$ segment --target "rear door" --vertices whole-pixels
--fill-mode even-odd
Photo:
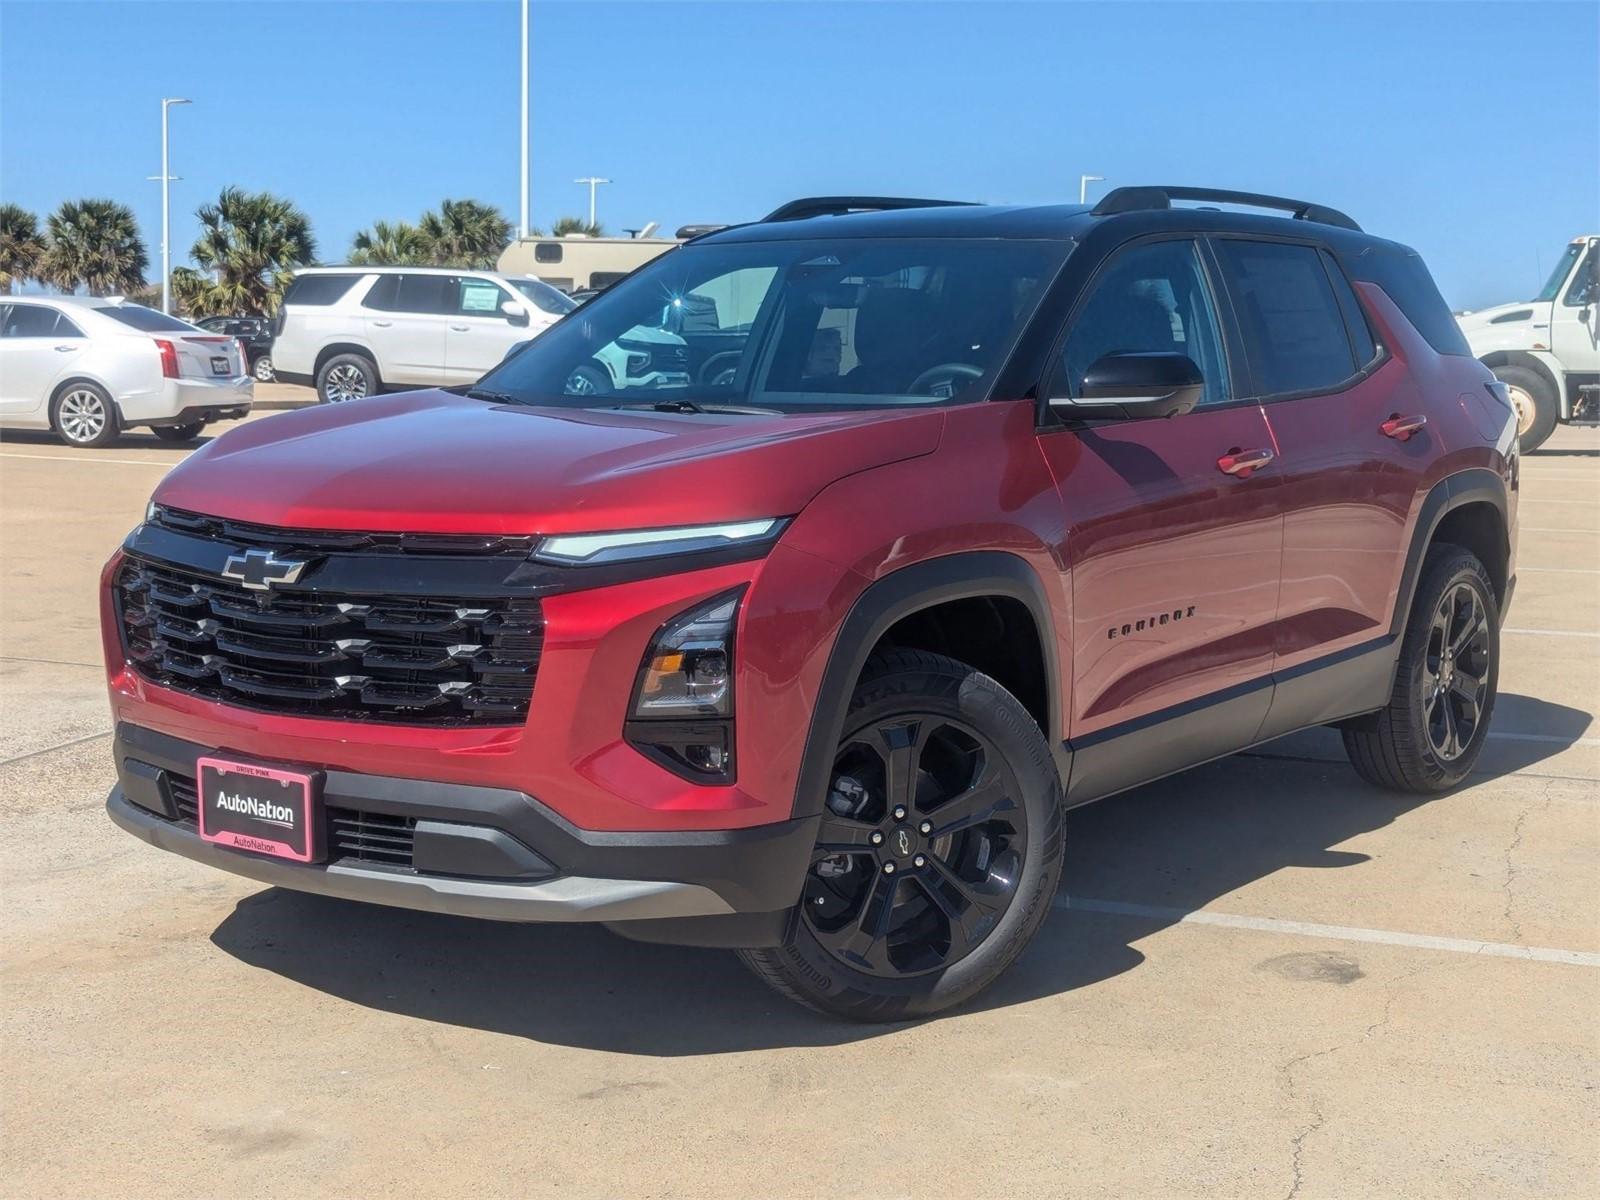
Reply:
[[[454,307],[453,293],[456,276],[401,273],[379,275],[361,301],[367,342],[377,357],[378,372],[384,383],[435,386],[450,382],[446,362],[446,326]]]
[[[1075,396],[1086,368],[1107,352],[1180,352],[1195,361],[1206,381],[1205,399],[1194,411],[1171,419],[1070,421],[1039,436],[1039,445],[1058,483],[1066,533],[1058,553],[1069,569],[1073,611],[1070,739],[1075,750],[1069,796],[1082,800],[1124,788],[1250,743],[1270,704],[1273,637],[1282,537],[1280,486],[1269,432],[1259,405],[1236,397],[1223,316],[1206,258],[1194,239],[1151,240],[1121,249],[1102,267],[1068,326],[1049,387],[1051,396]]]
[[[1252,392],[1261,402],[1279,450],[1285,516],[1283,570],[1274,654],[1280,692],[1263,737],[1318,722],[1353,701],[1344,682],[1325,675],[1329,688],[1294,682],[1336,662],[1335,656],[1372,648],[1388,635],[1409,537],[1410,515],[1423,487],[1423,473],[1440,455],[1438,413],[1429,427],[1430,403],[1410,370],[1381,345],[1354,288],[1333,255],[1313,242],[1216,237],[1212,243],[1245,337]],[[1395,418],[1423,420],[1413,433],[1388,423]],[[1454,405],[1455,390],[1441,399]]]
[[[87,341],[74,323],[52,307],[16,301],[10,303],[0,330],[0,416],[43,415],[54,385],[85,352]]]
[[[501,361],[512,346],[529,338],[531,322],[525,317],[528,305],[494,280],[466,275],[452,279],[448,295],[453,304],[446,331],[446,368],[451,384],[473,384]],[[514,303],[524,311],[524,319],[515,325],[501,307],[506,302]]]

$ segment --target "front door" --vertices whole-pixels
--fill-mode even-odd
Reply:
[[[1551,316],[1551,350],[1566,374],[1591,376],[1600,371],[1600,295],[1595,283],[1600,250],[1600,241],[1590,242],[1586,253],[1553,306]],[[1577,397],[1575,387],[1569,386],[1569,399],[1575,404]],[[1595,382],[1592,378],[1581,382]]]
[[[509,348],[532,337],[528,319],[515,326],[500,306],[511,301],[526,310],[527,305],[492,280],[465,276],[452,281],[450,296],[454,306],[448,320],[446,336],[446,369],[451,384],[472,384],[501,362]]]
[[[72,322],[53,308],[17,301],[10,304],[0,331],[0,416],[23,417],[31,414],[43,419],[52,387],[86,351],[87,341]]]
[[[1114,256],[1093,282],[1066,333],[1049,394],[1074,398],[1087,367],[1105,353],[1180,352],[1195,361],[1206,381],[1204,400],[1194,411],[1171,419],[1069,421],[1038,438],[1064,504],[1066,539],[1059,552],[1070,572],[1072,626],[1070,738],[1074,752],[1069,799],[1101,796],[1251,743],[1270,703],[1273,640],[1282,540],[1280,489],[1271,436],[1259,405],[1235,400],[1214,291],[1199,248],[1190,238],[1138,243]]]

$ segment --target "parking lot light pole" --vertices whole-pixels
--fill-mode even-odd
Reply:
[[[170,184],[175,177],[171,175],[169,161],[169,110],[171,106],[189,104],[190,100],[182,98],[162,98],[161,157],[161,173],[159,177],[162,187],[162,237],[161,242],[162,258],[161,311],[170,314]]]
[[[1084,174],[1080,176],[1080,191],[1079,204],[1086,204],[1086,199],[1087,185],[1091,182],[1104,181],[1105,177],[1092,174]]]
[[[596,225],[596,192],[598,185],[611,183],[611,179],[590,176],[573,180],[578,184],[586,184],[589,188],[589,218],[588,223],[591,229]]]
[[[522,0],[521,7],[521,166],[519,239],[525,239],[529,236],[530,224],[529,105],[529,0]]]

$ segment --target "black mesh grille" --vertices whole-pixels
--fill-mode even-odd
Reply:
[[[126,654],[140,674],[162,686],[248,708],[298,715],[423,725],[518,724],[525,718],[542,647],[543,623],[536,599],[467,599],[253,592],[231,582],[130,558],[119,573],[116,583]]]

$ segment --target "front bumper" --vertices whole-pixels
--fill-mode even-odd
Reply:
[[[200,839],[191,811],[195,761],[215,749],[124,722],[117,729],[114,751],[119,781],[107,800],[108,814],[118,826],[157,847],[235,874],[290,889],[406,908],[502,921],[630,923],[771,914],[756,945],[798,898],[816,833],[815,817],[738,830],[676,833],[602,833],[580,830],[521,791],[332,771],[324,775],[322,806],[330,822],[337,813],[346,830],[377,826],[410,842],[406,861],[366,861],[359,846],[343,845],[330,826],[328,862],[303,865],[221,846]],[[662,940],[701,941],[692,929]]]

